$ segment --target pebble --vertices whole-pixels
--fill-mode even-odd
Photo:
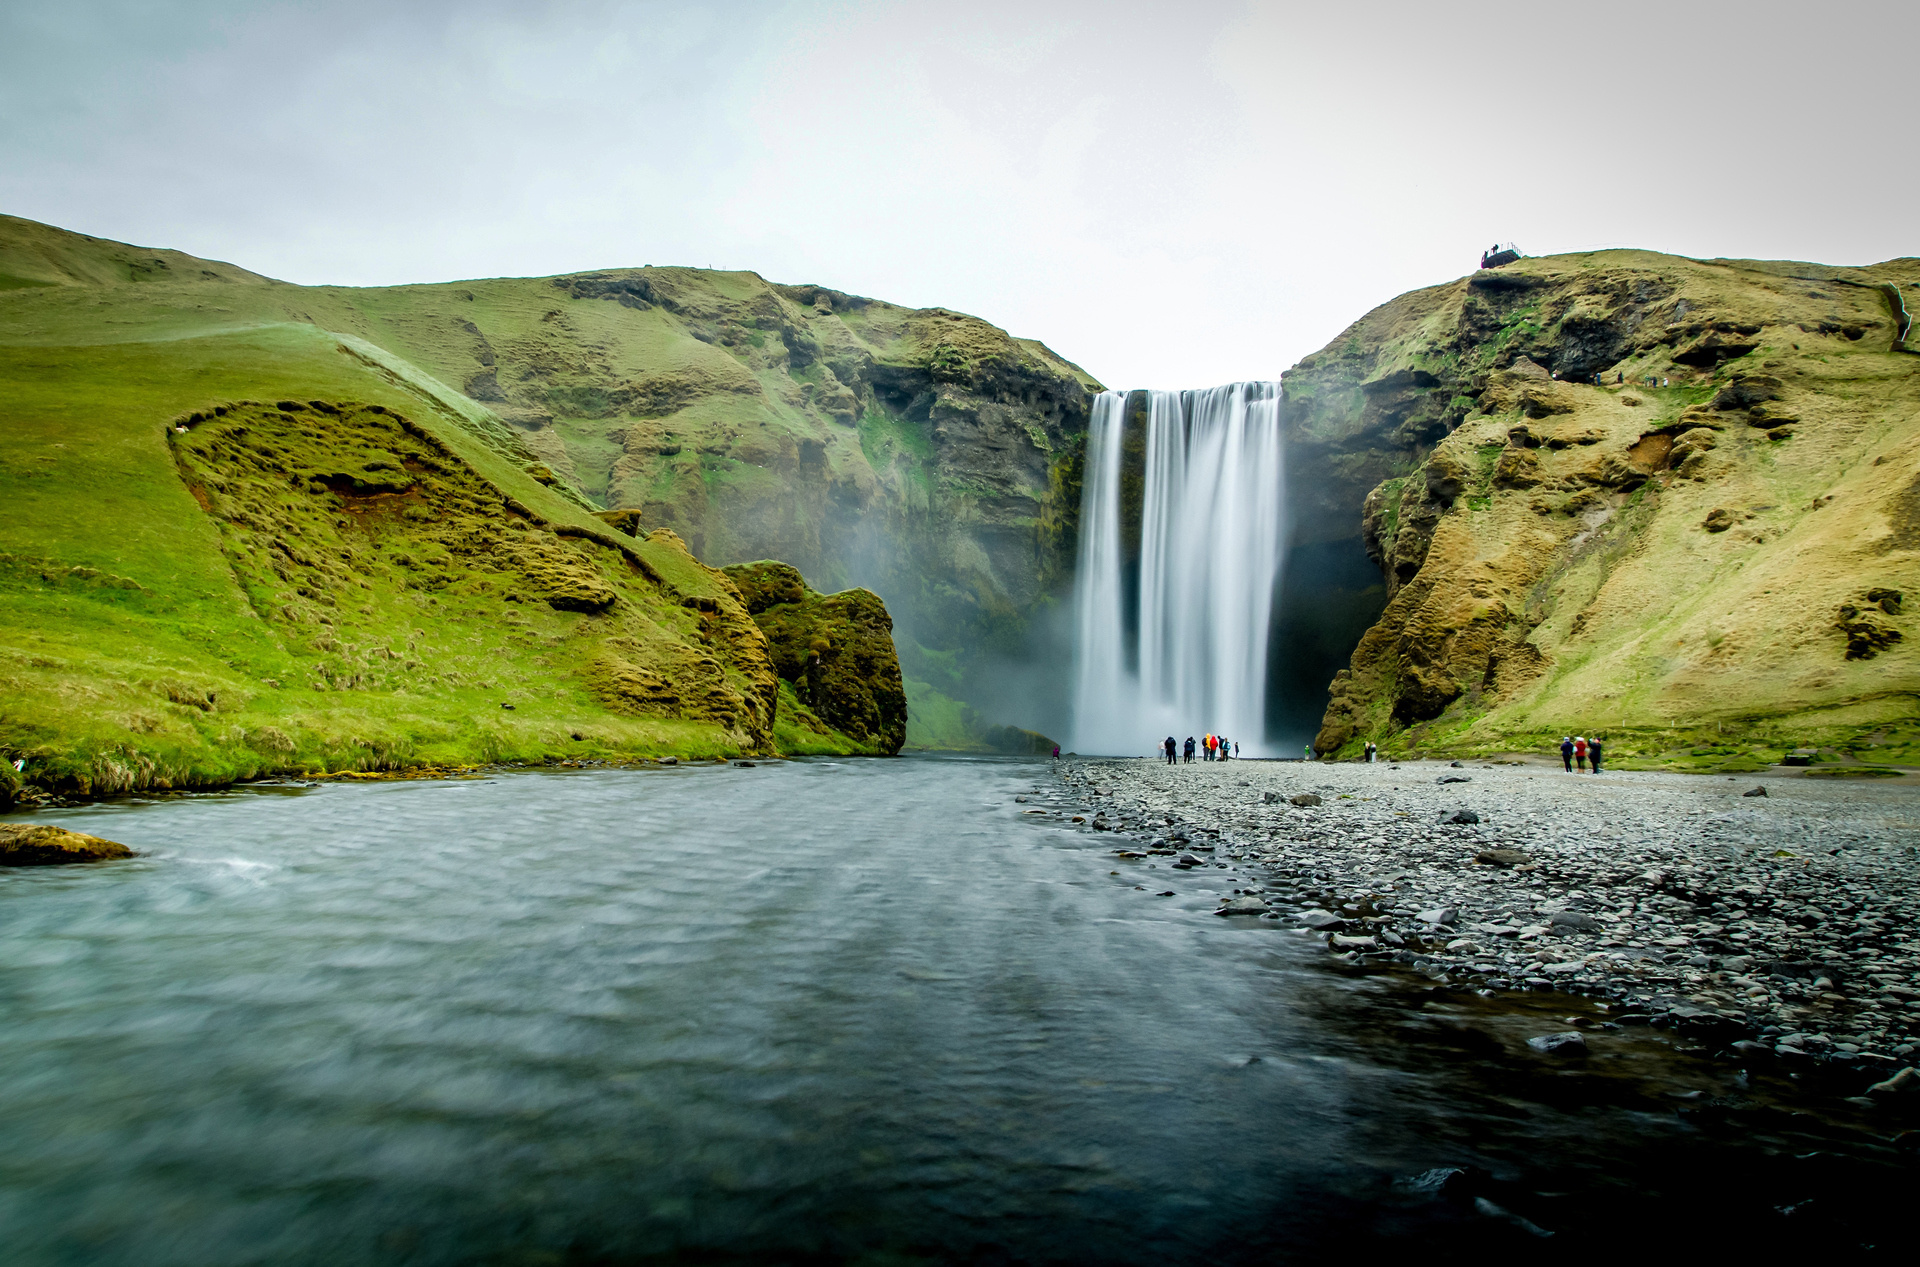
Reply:
[[[1352,962],[1405,967],[1449,984],[1582,992],[1639,1017],[1718,1041],[1749,1037],[1801,1058],[1840,1059],[1889,1077],[1920,1038],[1920,800],[1904,788],[1780,779],[1759,799],[1720,780],[1666,773],[1564,774],[1554,765],[1477,766],[1470,788],[1435,784],[1444,763],[1225,762],[1167,766],[1137,759],[1060,762],[1055,773],[1072,802],[1098,807],[1096,823],[1145,849],[1204,851],[1261,884],[1260,903],[1292,926],[1363,933],[1375,947],[1329,946]],[[1474,860],[1497,851],[1527,860],[1489,865]]]

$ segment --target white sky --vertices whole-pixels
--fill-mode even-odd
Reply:
[[[1126,3],[507,3],[400,0],[265,4],[0,0],[0,210],[94,234],[210,256],[293,281],[374,284],[672,263],[759,271],[903,303],[963,310],[1047,343],[1112,386],[1185,387],[1276,375],[1380,301],[1469,271],[1486,244],[1510,237],[1534,255],[1622,244],[1682,253],[1863,263],[1920,251],[1913,70],[1920,27],[1912,5],[1627,3]]]

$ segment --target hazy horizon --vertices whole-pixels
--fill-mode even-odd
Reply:
[[[1470,272],[1487,243],[1511,238],[1532,255],[1626,246],[1692,256],[1864,263],[1920,252],[1903,220],[1920,180],[1897,153],[1898,80],[1849,69],[1837,55],[1913,33],[1913,16],[1842,4],[1813,21],[1784,6],[1614,5],[1601,32],[1581,17],[1501,3],[1406,7],[1356,17],[1285,4],[971,6],[964,16],[884,3],[747,3],[716,8],[617,2],[382,6],[354,0],[319,7],[226,3],[87,3],[0,12],[0,210],[85,233],[211,257],[301,284],[387,285],[656,264],[747,270],[904,304],[966,311],[1049,346],[1111,386],[1189,387],[1275,376],[1381,301]]]

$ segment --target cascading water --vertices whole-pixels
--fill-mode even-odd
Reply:
[[[1190,392],[1104,393],[1096,399],[1088,440],[1076,594],[1076,679],[1073,747],[1084,753],[1150,752],[1166,735],[1222,734],[1241,744],[1243,756],[1264,753],[1268,642],[1282,557],[1284,523],[1284,444],[1279,383],[1258,381]],[[1139,477],[1137,543],[1126,491],[1135,472]],[[1144,435],[1138,434],[1138,411],[1128,403],[1145,397]]]

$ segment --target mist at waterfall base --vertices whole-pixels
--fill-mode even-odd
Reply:
[[[1148,751],[1165,735],[1224,734],[1247,756],[1278,755],[1269,701],[1275,622],[1286,554],[1286,461],[1280,384],[1268,381],[1239,383],[1200,391],[1105,392],[1096,400],[1089,429],[1075,588],[1075,678],[1072,746],[1080,752],[1126,754]]]

